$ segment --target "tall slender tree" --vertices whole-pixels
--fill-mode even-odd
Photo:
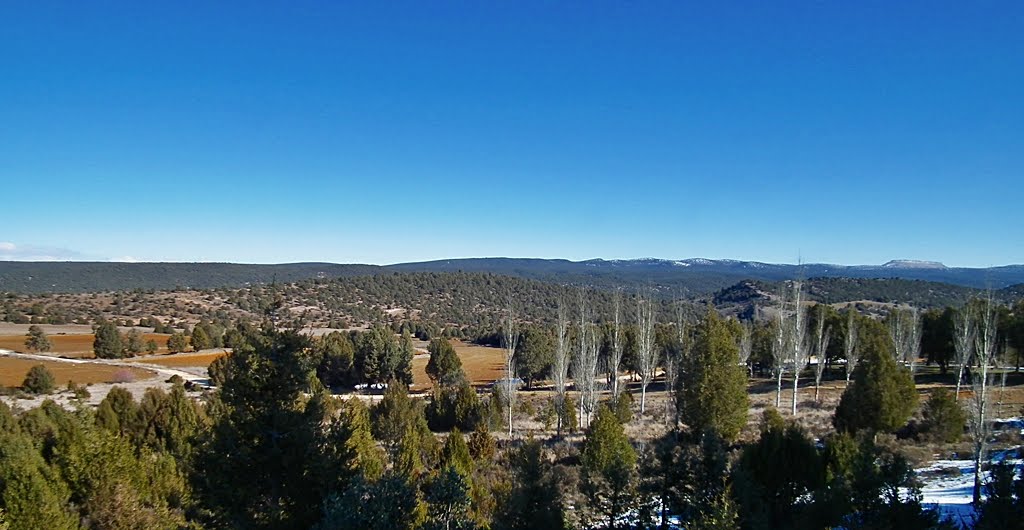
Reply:
[[[846,380],[848,386],[852,375],[860,359],[860,352],[858,348],[858,335],[859,331],[857,311],[851,306],[847,310],[846,333],[844,339],[844,355],[846,362]]]
[[[791,409],[791,414],[795,416],[797,412],[799,381],[800,373],[808,362],[809,354],[808,339],[806,331],[806,310],[803,304],[802,282],[798,281],[793,283],[793,316],[789,320],[790,326],[788,330],[789,342],[793,365],[793,387]]]
[[[578,343],[572,363],[572,368],[574,383],[580,396],[579,403],[580,424],[589,424],[591,415],[596,404],[596,375],[598,360],[599,344],[596,326],[591,322],[586,292],[581,289],[579,295],[579,318]]]
[[[516,369],[515,364],[515,354],[519,339],[518,323],[514,305],[514,298],[510,295],[508,301],[503,329],[504,333],[505,361],[505,377],[503,383],[504,397],[506,401],[507,409],[508,433],[510,437],[514,434],[513,421],[513,415],[516,395],[518,388],[515,378]]]
[[[617,400],[620,392],[619,372],[624,350],[624,334],[622,328],[621,316],[622,294],[621,289],[616,289],[613,293],[613,318],[612,341],[608,362],[608,367],[611,378],[613,399]]]
[[[968,303],[957,312],[953,321],[954,328],[953,335],[953,342],[955,354],[955,362],[957,366],[957,376],[955,401],[959,400],[961,385],[963,381],[965,369],[968,365],[974,352],[975,339],[976,333],[975,318],[972,304]]]
[[[569,319],[567,307],[564,298],[559,297],[557,307],[555,352],[552,373],[555,390],[555,401],[557,413],[557,432],[560,437],[566,422],[566,382],[568,377],[570,350],[568,331],[569,327]]]
[[[998,322],[994,302],[990,293],[983,305],[978,316],[977,333],[975,337],[975,351],[977,367],[973,376],[973,396],[970,407],[970,418],[969,425],[974,447],[974,474],[973,501],[976,506],[980,504],[981,500],[983,465],[987,462],[988,440],[991,429],[989,414],[990,397],[990,388],[992,384],[992,365],[995,360]]]
[[[739,351],[739,360],[748,370],[748,377],[752,376],[752,367],[749,363],[753,348],[753,320],[744,320],[740,322],[740,336],[738,341]]]
[[[788,335],[787,331],[789,323],[786,313],[785,302],[787,293],[784,287],[780,292],[780,304],[776,311],[774,331],[772,345],[772,354],[773,370],[776,381],[776,391],[775,406],[778,410],[781,406],[782,380],[787,367],[789,350],[788,345]]]
[[[642,414],[645,410],[646,390],[655,377],[658,364],[659,352],[655,345],[654,326],[655,317],[652,302],[648,296],[640,295],[638,299],[637,315],[638,325],[637,337],[638,347],[638,359],[641,381],[641,399],[640,410]]]
[[[815,351],[817,358],[817,362],[815,366],[815,402],[819,401],[819,395],[821,382],[827,361],[827,350],[831,337],[831,328],[826,328],[826,310],[824,305],[820,305],[818,308],[815,330]]]

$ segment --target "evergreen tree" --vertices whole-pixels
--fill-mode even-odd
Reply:
[[[63,480],[44,460],[28,435],[0,429],[0,505],[5,510],[10,530],[36,530],[40,529],[75,530],[79,528],[78,517],[66,508],[70,494]]]
[[[523,329],[515,352],[516,372],[519,378],[523,379],[528,389],[532,387],[532,383],[547,376],[551,369],[554,358],[554,338],[548,329],[536,326],[530,326]]]
[[[975,530],[1018,530],[1024,528],[1024,480],[1017,478],[1014,466],[1006,461],[992,464],[989,478],[985,486],[986,492],[986,497],[984,501],[979,507]]]
[[[52,345],[47,335],[39,325],[31,325],[28,329],[25,342],[25,347],[31,352],[42,352],[52,350]]]
[[[416,490],[404,476],[390,473],[378,480],[372,481],[357,476],[352,485],[340,494],[329,497],[324,506],[322,520],[316,525],[315,530],[411,530],[416,527],[418,522],[417,511],[419,501]]]
[[[308,338],[297,333],[268,330],[252,334],[228,356],[223,383],[211,408],[212,428],[208,438],[197,450],[197,464],[192,478],[217,526],[243,528],[308,528],[318,519],[327,493],[343,489],[338,485],[348,479],[343,467],[334,462],[330,482],[325,481],[321,460],[342,452],[336,446],[342,441],[325,436],[325,407],[312,405],[321,401],[305,397],[314,379],[312,362],[307,354]]]
[[[103,321],[94,327],[94,339],[93,348],[95,356],[102,359],[117,358],[122,358],[124,355],[124,344],[120,333],[114,323],[107,321]]]
[[[473,461],[468,447],[463,436],[459,430],[455,428],[448,436],[442,450],[442,454],[441,465],[455,470],[465,477],[469,477],[472,473],[474,468]]]
[[[49,394],[53,392],[56,387],[55,379],[52,373],[42,363],[31,367],[27,373],[25,379],[23,380],[22,387],[25,391],[34,394]]]
[[[198,351],[211,348],[212,346],[212,340],[205,326],[201,325],[196,325],[190,338],[190,341],[193,351]]]
[[[857,432],[863,430],[874,432],[891,432],[905,425],[917,405],[917,395],[910,369],[898,365],[891,354],[891,341],[883,326],[874,321],[867,320],[861,327],[859,347],[862,353],[861,361],[854,371],[852,382],[843,393],[834,418],[835,427],[842,431]]]
[[[615,414],[606,404],[601,404],[592,424],[587,430],[581,456],[584,490],[594,508],[606,517],[609,528],[615,528],[618,523],[617,519],[627,511],[633,502],[636,483],[636,471],[637,455]]]
[[[78,417],[79,423],[72,428],[62,429],[53,452],[53,462],[68,485],[71,493],[70,501],[79,508],[83,519],[92,521],[97,528],[145,528],[173,530],[185,525],[183,501],[189,497],[189,489],[173,458],[166,454],[153,453],[146,449],[136,450],[129,439],[88,424]]]
[[[313,349],[317,359],[317,375],[323,385],[329,388],[336,388],[349,387],[355,383],[353,369],[355,350],[351,340],[348,335],[340,332],[332,332],[318,339]]]
[[[746,423],[748,406],[746,369],[739,364],[738,347],[727,323],[719,317],[713,309],[709,309],[704,319],[696,328],[696,338],[691,355],[686,359],[682,376],[678,379],[681,386],[676,393],[677,405],[682,421],[694,432],[712,432],[726,440],[734,440]]]
[[[501,505],[495,518],[494,527],[500,530],[528,530],[536,528],[555,529],[567,528],[564,500],[552,471],[552,466],[544,453],[543,445],[539,441],[530,439],[507,455],[513,476],[512,489],[508,496],[508,500]]]
[[[138,405],[129,391],[119,386],[113,386],[107,395],[100,403],[97,413],[96,424],[109,431],[117,433],[122,436],[135,436],[139,433],[140,422]]]
[[[420,528],[424,530],[467,530],[475,528],[469,514],[471,499],[469,494],[470,486],[465,475],[454,467],[449,466],[442,469],[434,479],[430,481],[426,495],[428,518],[425,525]]]
[[[820,457],[813,441],[795,424],[786,425],[779,413],[773,409],[767,409],[762,420],[760,437],[757,442],[744,448],[737,468],[734,472],[737,496],[743,505],[744,527],[754,529],[795,528],[802,512],[807,509],[812,493],[822,486],[824,474]]]
[[[125,342],[124,351],[129,356],[135,356],[143,352],[145,344],[144,345],[142,334],[137,329],[133,328],[125,335]]]
[[[425,370],[436,388],[456,386],[465,380],[465,376],[460,359],[448,339],[436,338],[431,341],[428,349],[430,356]]]
[[[957,404],[950,390],[939,388],[932,391],[929,399],[925,404],[922,411],[922,431],[927,438],[942,443],[953,443],[963,438],[966,421],[966,412]]]
[[[188,338],[183,332],[174,332],[167,338],[167,346],[169,353],[177,353],[184,352],[188,347]]]

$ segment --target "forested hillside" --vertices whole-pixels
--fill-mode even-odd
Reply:
[[[465,272],[488,273],[559,283],[605,288],[624,286],[631,288],[649,287],[685,298],[704,296],[743,280],[777,281],[819,277],[826,278],[891,279],[922,280],[974,288],[997,289],[1024,282],[1024,266],[1016,265],[983,269],[915,266],[913,262],[896,262],[880,266],[847,266],[820,264],[789,265],[730,260],[689,259],[685,260],[642,259],[632,260],[591,260],[575,262],[566,260],[509,258],[478,258],[399,264],[383,266],[318,263],[302,263],[269,265],[220,263],[119,263],[97,262],[0,262],[0,292],[33,293],[70,293],[135,290],[200,289],[291,283],[308,279],[323,279],[380,274],[386,272]]]
[[[289,321],[301,322],[305,326],[344,328],[413,321],[444,327],[449,325],[494,328],[510,300],[534,322],[552,322],[559,299],[574,305],[582,289],[587,290],[597,319],[609,318],[615,287],[593,288],[586,284],[568,284],[480,272],[422,273],[402,273],[390,272],[231,288],[67,294],[5,295],[0,306],[0,320],[17,323],[92,324],[102,319],[137,322],[154,317],[162,321],[193,322],[212,319],[226,324],[241,319],[260,319],[272,308]],[[955,306],[980,293],[976,289],[916,280],[879,279],[813,278],[804,282],[808,300],[827,303],[868,302],[882,305],[907,304],[920,308]],[[709,303],[727,314],[753,315],[754,308],[771,306],[784,283],[744,280],[706,297],[680,297],[680,291],[664,287],[627,285],[621,288],[628,300],[641,291],[653,299],[661,321],[674,320],[678,305],[690,316],[698,307]],[[1009,304],[1022,298],[1019,286],[993,292],[994,299]]]

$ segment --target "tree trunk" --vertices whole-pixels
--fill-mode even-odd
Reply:
[[[775,406],[777,410],[781,405],[781,396],[782,380],[783,372],[779,369],[777,376],[777,384],[776,401]]]
[[[795,369],[793,379],[793,390],[792,401],[791,413],[794,417],[797,412],[798,387],[799,377],[799,369]]]

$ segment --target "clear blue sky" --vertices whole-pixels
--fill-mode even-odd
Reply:
[[[780,262],[880,263],[895,258],[928,259],[966,267],[1024,263],[1024,2],[1002,2],[387,2],[23,2],[0,3],[0,182],[5,204],[0,223],[0,257],[265,262],[316,261],[384,263],[469,256],[730,258]]]

